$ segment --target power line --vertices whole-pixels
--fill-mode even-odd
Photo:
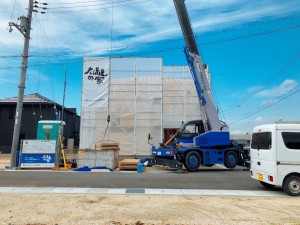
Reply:
[[[220,103],[218,98],[216,90],[215,90],[213,85],[211,82],[211,87],[213,98],[214,96],[215,101],[214,101],[217,106],[218,110],[223,118],[226,125],[226,119],[224,114]]]
[[[85,3],[84,4],[83,6],[68,6],[52,7],[47,8],[50,10],[55,9],[70,8],[84,8],[92,6],[110,5],[112,4],[112,2],[107,2],[109,3],[104,3],[94,4],[90,5]],[[136,0],[119,0],[121,1],[115,1],[114,3],[120,3],[134,1]],[[49,4],[50,6],[52,5],[50,4]],[[150,1],[152,0],[148,0]],[[98,0],[97,2],[99,2]]]
[[[292,92],[267,105],[268,106],[260,107],[250,112],[245,114],[233,121],[229,123],[230,124],[228,125],[233,124],[242,120],[249,117],[254,115],[276,104],[277,104],[282,101],[286,99],[287,98],[288,98],[297,93],[300,92],[300,88],[295,89],[293,92]]]
[[[264,20],[266,21],[254,22],[242,25],[238,25],[238,26],[224,28],[218,31],[212,32],[207,33],[209,34],[197,35],[199,36],[203,36],[215,34],[222,33],[230,31],[233,31],[239,29],[250,28],[267,24],[290,19],[300,18],[299,16],[293,15],[288,15],[290,16],[285,16],[274,19]]]
[[[214,41],[207,42],[203,42],[199,45],[201,46],[214,44],[218,44],[224,42],[233,41],[247,38],[259,36],[284,31],[291,29],[295,29],[300,28],[300,26],[294,26],[292,27],[288,27],[280,29],[273,30],[264,32],[255,33],[247,35],[235,37],[227,38]],[[175,47],[168,49],[162,50],[158,50],[148,51],[144,53],[139,53],[139,55],[146,55],[154,53],[165,52],[172,51],[180,49],[182,49],[182,45],[181,47]],[[197,35],[196,37],[198,37]]]
[[[112,57],[113,42],[113,33],[114,17],[114,2],[115,4],[114,0],[112,0],[111,7],[111,34],[110,39],[111,37],[110,41],[111,47],[110,51],[111,50],[110,54]]]
[[[12,21],[12,19],[15,9],[16,4],[16,0],[14,2],[13,9],[11,15],[10,21]]]
[[[89,11],[93,11],[103,9],[111,9],[111,7],[105,7],[101,8],[95,8],[91,9],[77,10],[73,11],[69,10],[65,11],[51,11],[48,13],[63,13],[74,12]],[[130,3],[124,4],[115,5],[114,7],[121,7],[130,5],[144,3],[144,2],[153,1],[151,0],[141,0],[143,1],[138,1]],[[126,2],[129,0],[126,1],[120,1],[122,4],[122,2]],[[49,8],[50,10],[53,8]],[[81,6],[84,7],[86,6]],[[130,0],[128,1],[132,1]],[[75,8],[74,6],[73,8]]]
[[[224,29],[211,32],[205,34],[195,35],[195,37],[202,37],[216,34],[220,33],[224,33],[236,30],[241,29],[249,28],[262,25],[276,22],[293,18],[297,18],[299,16],[284,16],[286,17],[281,17],[279,18],[261,22],[257,23],[253,23],[246,25],[242,25],[231,27],[224,28]],[[160,44],[173,42],[182,40],[182,38],[172,38],[174,39],[169,39],[153,42],[146,42],[142,43],[123,46],[118,46],[118,48],[122,48],[137,47],[147,45]],[[104,51],[104,49],[100,50],[90,50],[78,52],[70,52],[65,54],[61,54],[60,55],[80,54],[91,53],[97,51]],[[23,57],[20,55],[14,55],[10,56],[0,56],[0,58],[12,58]],[[27,57],[37,57],[34,55],[30,55]],[[203,43],[203,45],[207,44],[208,43]],[[56,54],[57,57],[59,54]]]
[[[223,39],[215,41],[214,41],[203,43],[201,44],[204,45],[216,44],[218,43],[225,42],[229,41],[236,40],[244,39],[250,37],[259,36],[267,34],[275,33],[283,31],[292,29],[296,29],[300,28],[300,25],[296,25],[294,26],[290,26],[273,30],[265,31],[252,34],[247,35],[243,35],[235,37]]]
[[[72,61],[68,62],[54,63],[45,63],[33,64],[29,64],[28,67],[32,67],[45,66],[51,66],[60,65],[62,66],[66,64],[73,64],[82,63],[82,60],[78,61]],[[0,70],[9,69],[19,69],[22,67],[18,66],[14,66],[16,67],[3,67],[1,68],[0,66]]]
[[[245,103],[253,96],[257,93],[262,90],[272,81],[288,68],[289,68],[289,66],[296,62],[299,59],[300,55],[300,50],[299,50],[294,54],[280,67],[278,71],[277,71],[272,75],[264,82],[258,87],[253,90],[242,98],[239,103],[223,112],[232,111],[231,113],[238,108],[242,106],[241,105]]]
[[[221,39],[214,41],[210,41],[201,43],[200,45],[202,46],[207,45],[218,44],[224,42],[239,40],[247,38],[259,36],[264,35],[271,34],[288,30],[300,28],[300,24],[295,26],[290,26],[277,29],[273,30],[266,31],[239,36]],[[115,48],[127,49],[131,47],[137,47],[154,45],[161,44],[166,42],[168,43],[176,41],[180,41],[183,39],[167,39],[169,40],[158,41],[154,43],[150,43],[148,42],[130,45],[116,46]],[[93,54],[93,52],[106,52],[111,50],[109,49],[100,49],[96,50],[91,50],[76,52],[71,52],[63,54],[56,54],[57,56],[60,55],[69,56],[67,55],[86,54]],[[139,54],[146,55],[156,53],[164,52],[168,52],[177,50],[182,49],[182,45],[177,47],[170,48],[168,49],[158,50],[148,51],[143,53],[139,53]],[[23,56],[0,56],[0,58],[21,57]],[[197,38],[205,35],[196,35],[195,37]],[[29,57],[36,57],[36,55],[32,55]]]
[[[102,2],[106,0],[95,0],[93,1],[89,1],[79,2],[75,2],[61,3],[62,2],[56,3],[51,3],[51,5],[66,5],[73,4],[71,5],[78,4],[83,4],[91,2]]]

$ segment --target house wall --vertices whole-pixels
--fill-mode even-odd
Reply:
[[[21,127],[20,128],[20,138],[25,139],[36,139],[37,133],[37,125],[39,120],[57,120],[56,111],[52,105],[40,105],[24,104],[23,106]],[[10,153],[13,135],[15,116],[16,104],[0,104],[0,151],[3,153]],[[79,145],[79,137],[80,117],[73,113],[66,111],[65,110],[64,114],[67,119],[66,124],[64,131],[65,141],[65,146],[67,143],[67,138],[74,138],[74,145],[77,146]],[[61,109],[57,107],[57,112],[61,111]],[[13,110],[13,117],[11,117],[11,113]]]

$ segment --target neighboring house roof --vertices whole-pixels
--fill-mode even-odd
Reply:
[[[55,105],[61,108],[63,107],[63,106],[41,95],[37,93],[33,93],[33,94],[24,95],[23,102],[23,104],[46,104]],[[17,103],[18,97],[10,97],[12,98],[0,99],[0,104],[15,103]],[[63,108],[66,110],[72,113],[76,114],[76,110],[72,109],[74,108],[67,109],[69,108]]]

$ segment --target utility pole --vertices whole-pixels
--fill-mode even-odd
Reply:
[[[29,0],[28,13],[28,17],[22,16],[19,19],[19,23],[21,24],[17,24],[13,22],[9,22],[9,26],[10,26],[9,32],[12,32],[12,26],[13,26],[19,30],[23,35],[25,39],[24,42],[24,47],[23,51],[22,60],[21,70],[18,89],[18,97],[16,110],[13,137],[11,152],[11,156],[10,165],[11,169],[16,167],[16,155],[19,141],[20,129],[22,117],[23,102],[25,85],[26,76],[27,68],[28,54],[30,37],[31,25],[33,6],[33,0]]]

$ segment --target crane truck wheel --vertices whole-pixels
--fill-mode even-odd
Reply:
[[[201,164],[201,157],[199,153],[195,151],[191,151],[187,153],[184,160],[184,164],[187,170],[191,172],[195,172],[198,171],[199,168]]]
[[[300,196],[300,176],[293,175],[286,178],[283,184],[283,188],[286,193],[291,196]]]
[[[230,168],[230,169],[235,168],[238,162],[238,158],[236,153],[233,151],[228,151],[225,156],[225,164],[224,162],[225,167]]]

